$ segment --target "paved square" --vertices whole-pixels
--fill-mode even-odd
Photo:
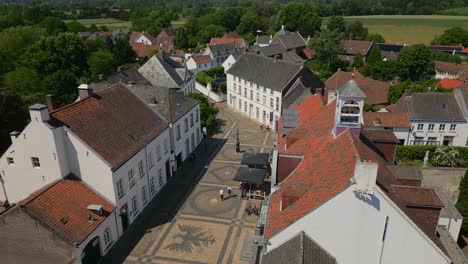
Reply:
[[[258,124],[243,116],[228,110],[226,103],[216,105],[220,110],[218,117],[220,126],[217,133],[211,138],[206,141],[207,147],[206,151],[202,143],[197,149],[197,160],[193,162],[184,162],[183,166],[170,181],[165,188],[150,204],[131,227],[111,250],[104,259],[105,263],[225,263],[249,263],[250,257],[248,250],[250,246],[248,239],[254,232],[258,216],[245,214],[245,208],[250,205],[260,207],[260,201],[248,201],[240,198],[239,183],[232,180],[237,171],[241,167],[240,162],[243,153],[235,153],[236,132],[238,128],[242,152],[270,152],[272,148],[271,133],[261,130]],[[225,200],[220,200],[219,189],[225,189],[230,185],[233,189],[233,196],[228,198],[225,190]]]

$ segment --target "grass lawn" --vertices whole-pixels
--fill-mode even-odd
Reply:
[[[100,26],[105,26],[109,28],[111,30],[125,29],[129,29],[131,22],[127,21],[120,20],[112,18],[101,18],[97,19],[78,19],[77,21],[82,24],[88,27],[93,24],[94,24],[99,27]],[[73,21],[71,20],[64,20],[65,23]]]
[[[437,36],[443,33],[443,31],[451,27],[458,26],[463,27],[468,29],[468,16],[413,15],[379,15],[375,16],[353,16],[345,17],[346,22],[360,21],[368,28],[370,33],[377,33],[382,35],[385,39],[387,43],[402,43],[414,44],[421,43],[428,44]]]

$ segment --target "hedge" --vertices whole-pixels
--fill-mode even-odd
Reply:
[[[431,159],[431,156],[434,152],[438,146],[405,146],[399,145],[396,152],[395,159],[398,161],[407,160],[405,161],[414,160],[424,160],[426,153],[429,149],[429,159]],[[464,147],[454,146],[453,148],[459,152],[460,167],[468,167],[468,147]]]

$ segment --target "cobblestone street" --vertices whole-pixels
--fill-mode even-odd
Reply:
[[[259,125],[244,117],[227,109],[227,105],[224,103],[216,105],[220,110],[217,118],[220,125],[217,133],[200,145],[196,151],[196,160],[192,162],[186,161],[176,174],[168,183],[163,191],[156,196],[152,202],[120,240],[104,258],[104,263],[248,263],[250,256],[250,239],[253,234],[258,217],[254,215],[246,216],[245,209],[249,202],[240,198],[239,183],[232,180],[240,164],[242,153],[235,153],[236,130],[239,130],[241,146],[241,151],[270,152],[272,145],[271,134],[260,130]],[[233,196],[221,201],[219,195],[219,189],[225,189],[230,185],[233,189]]]

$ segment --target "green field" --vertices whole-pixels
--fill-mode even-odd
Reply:
[[[455,16],[423,15],[379,15],[375,16],[355,16],[345,17],[346,22],[356,21],[360,21],[368,28],[370,33],[377,33],[382,35],[385,39],[387,43],[402,43],[414,44],[421,43],[428,44],[437,36],[443,33],[443,31],[451,27],[458,26],[463,27],[468,29],[468,16]]]
[[[131,24],[129,21],[125,21],[112,18],[100,18],[98,19],[78,19],[77,21],[82,24],[88,27],[93,24],[94,24],[99,27],[100,26],[105,26],[109,28],[111,30],[125,29],[129,29],[129,28]],[[71,20],[64,20],[65,23],[73,21]]]

